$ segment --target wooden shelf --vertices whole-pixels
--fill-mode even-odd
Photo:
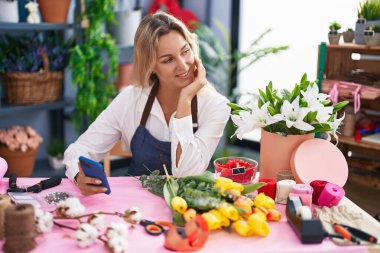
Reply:
[[[361,99],[372,100],[374,100],[380,97],[380,88],[377,88],[365,85],[362,85],[361,92],[360,90],[361,95]],[[353,99],[353,94],[356,88],[357,87],[346,86],[340,85],[339,88],[339,96],[342,97],[352,97]],[[326,79],[322,81],[322,92],[327,93],[332,89],[334,84],[340,81],[334,80],[330,80]]]
[[[74,24],[62,23],[48,23],[30,24],[25,22],[13,23],[4,22],[0,22],[0,30],[17,31],[27,31],[34,30],[38,31],[45,30],[63,30],[71,28],[75,27],[72,25]]]
[[[369,50],[367,49],[374,50],[380,50],[380,46],[370,46],[361,44],[347,43],[342,43],[344,44],[332,45],[327,44],[327,48],[347,50]]]
[[[347,160],[348,164],[353,168],[358,168],[364,171],[371,173],[375,173],[380,175],[379,173],[380,163],[379,161],[377,161],[365,159],[354,157],[349,157]]]
[[[380,151],[380,144],[372,143],[373,142],[361,141],[355,141],[353,137],[348,137],[340,135],[339,138],[339,143],[341,143],[346,144],[363,148],[366,148],[375,150]]]

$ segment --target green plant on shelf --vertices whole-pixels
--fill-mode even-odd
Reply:
[[[368,1],[361,2],[359,5],[359,7],[357,13],[357,17],[360,18],[364,18],[368,21],[376,20],[380,20],[380,1],[378,0],[366,0]]]
[[[53,138],[49,144],[47,150],[49,155],[53,157],[59,158],[63,158],[63,154],[65,150],[65,145],[63,140],[58,138]]]
[[[76,129],[83,131],[94,121],[101,111],[105,109],[116,94],[113,83],[116,77],[117,66],[118,62],[118,50],[114,41],[109,34],[103,32],[104,24],[108,22],[115,22],[114,11],[114,0],[91,0],[86,1],[85,12],[79,18],[88,21],[88,28],[83,30],[83,41],[73,48],[71,52],[70,65],[72,72],[72,83],[78,87],[75,103],[75,108],[72,117],[72,121]]]
[[[330,32],[338,32],[341,28],[341,24],[336,21],[334,21],[330,23],[329,28]]]

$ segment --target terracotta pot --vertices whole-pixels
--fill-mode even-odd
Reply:
[[[69,10],[71,0],[38,0],[40,10],[42,18],[44,22],[59,23],[66,23],[67,21],[68,10]]]
[[[33,173],[34,166],[37,152],[38,152],[38,149],[35,150],[31,149],[25,152],[17,151],[11,151],[7,148],[3,147],[0,147],[0,156],[4,158],[7,161],[8,165],[8,169],[6,175],[8,176],[12,173],[16,173],[17,177],[31,177]]]
[[[289,135],[285,137],[278,134],[272,133],[263,130],[261,131],[260,152],[260,179],[267,178],[276,180],[276,175],[278,171],[282,171],[284,170],[291,171],[291,167],[290,162],[292,153],[300,144],[306,140],[313,139],[315,134],[295,135]]]

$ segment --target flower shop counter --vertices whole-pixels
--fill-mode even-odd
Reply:
[[[339,246],[335,244],[329,239],[325,239],[322,244],[306,245],[301,244],[298,238],[289,225],[286,220],[285,209],[285,205],[277,205],[277,209],[282,213],[282,220],[279,222],[274,222],[270,223],[271,233],[266,237],[249,237],[245,238],[240,236],[235,233],[230,233],[223,231],[212,231],[205,245],[199,252],[297,252],[343,252],[347,253],[354,252],[370,252],[366,246]],[[111,177],[109,180],[112,192],[110,195],[100,194],[93,196],[86,197],[81,195],[78,189],[67,179],[63,179],[59,186],[43,191],[38,195],[43,196],[49,193],[59,191],[64,191],[78,198],[86,208],[86,213],[93,211],[113,212],[117,211],[121,212],[133,206],[137,206],[143,214],[143,218],[154,221],[159,220],[171,221],[171,211],[163,199],[151,193],[146,189],[142,188],[139,180],[129,177]],[[103,242],[98,240],[96,244],[88,248],[79,248],[75,240],[75,231],[54,226],[52,232],[37,236],[37,245],[33,252],[37,252],[41,253],[54,251],[54,253],[65,252],[108,252]],[[170,252],[164,248],[164,235],[152,236],[146,233],[142,226],[138,225],[134,229],[130,229],[127,237],[128,243],[125,252]],[[374,219],[345,197],[341,203],[348,205],[358,212],[362,212],[380,232],[380,224]],[[32,185],[42,180],[38,178],[18,178],[17,185]],[[8,178],[3,178],[0,187],[1,193],[5,193],[8,188]],[[120,221],[120,218],[113,216],[105,216],[106,224],[112,221]],[[73,221],[62,221],[59,223],[70,224],[74,226],[78,225]]]

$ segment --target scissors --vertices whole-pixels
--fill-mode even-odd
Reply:
[[[157,236],[167,232],[170,228],[174,226],[172,223],[165,221],[155,221],[145,220],[145,219],[140,221],[140,225],[144,226],[147,233],[154,236]],[[180,235],[184,238],[186,237],[185,232],[183,228],[177,227],[177,230]]]

